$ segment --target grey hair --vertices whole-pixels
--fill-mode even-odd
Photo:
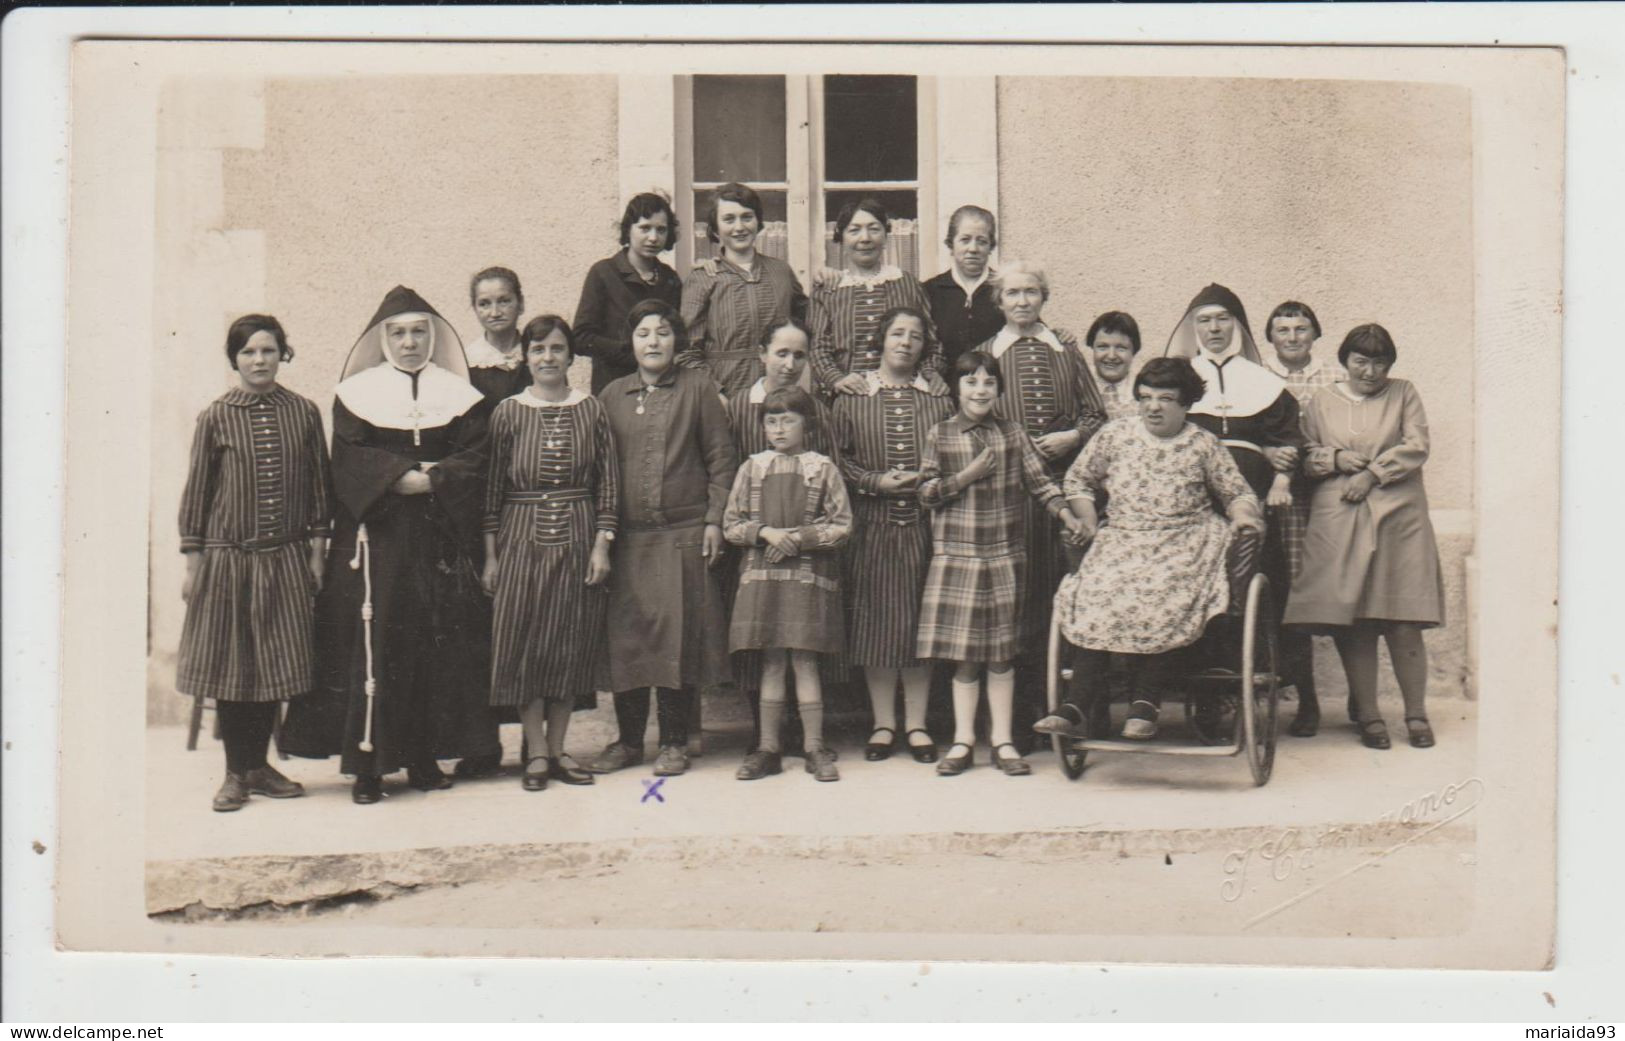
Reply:
[[[989,281],[996,293],[1000,294],[1004,291],[1007,278],[1012,275],[1023,274],[1033,277],[1037,282],[1045,302],[1050,298],[1050,285],[1047,276],[1042,268],[1033,263],[1020,260],[1005,260],[990,277]]]

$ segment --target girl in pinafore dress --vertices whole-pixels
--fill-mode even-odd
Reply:
[[[619,465],[607,415],[600,401],[571,388],[566,377],[574,355],[571,329],[562,317],[548,313],[526,324],[522,341],[533,386],[498,404],[491,421],[491,460],[484,524],[485,561],[481,583],[494,600],[491,704],[519,708],[529,752],[521,782],[525,791],[543,791],[549,779],[572,785],[593,784],[593,776],[564,754],[564,740],[576,701],[590,698],[603,641],[611,547],[618,525]]]
[[[313,682],[313,600],[322,579],[331,515],[329,460],[318,407],[276,383],[279,364],[294,356],[279,321],[268,315],[247,315],[232,323],[225,344],[226,357],[239,374],[240,386],[220,397],[199,414],[178,521],[187,567],[182,593],[187,605],[179,652],[176,688],[184,695],[214,698],[226,757],[226,779],[212,801],[214,811],[240,810],[252,793],[282,799],[304,795],[304,789],[267,764],[266,752],[281,702],[311,690]]]
[[[1012,662],[1021,647],[1020,618],[1026,574],[1026,549],[1022,541],[1025,494],[1062,522],[1072,540],[1078,538],[1080,527],[1034,444],[1018,423],[992,415],[1003,386],[999,361],[979,349],[961,355],[951,368],[949,384],[959,402],[959,413],[935,426],[928,436],[921,463],[920,502],[933,511],[933,555],[922,599],[917,647],[918,657],[953,661],[954,743],[936,768],[944,777],[962,773],[973,764],[974,720],[980,696],[981,673],[986,666],[993,763],[1009,776],[1030,774],[1030,766],[1011,742],[1015,683]]]
[[[746,757],[736,776],[745,781],[781,772],[780,727],[785,713],[787,666],[793,668],[806,748],[805,769],[820,781],[838,781],[834,752],[823,743],[819,656],[843,653],[845,621],[839,581],[840,563],[832,551],[845,544],[852,531],[852,516],[845,486],[833,460],[804,448],[818,413],[810,394],[793,386],[770,391],[763,403],[763,424],[771,449],[749,456],[739,468],[724,516],[724,536],[734,545],[746,547],[730,629],[731,651],[762,651],[760,745]]]

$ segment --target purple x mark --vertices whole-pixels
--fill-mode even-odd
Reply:
[[[641,782],[645,790],[640,800],[640,804],[646,802],[652,797],[659,802],[664,803],[665,799],[659,790],[667,779],[663,777],[652,781],[644,778]]]

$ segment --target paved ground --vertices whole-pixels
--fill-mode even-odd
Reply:
[[[523,793],[517,781],[517,727],[504,728],[509,757],[504,775],[427,795],[396,785],[380,806],[356,807],[334,763],[294,760],[280,766],[310,789],[307,798],[280,803],[256,798],[241,813],[213,814],[207,806],[222,770],[217,746],[186,754],[180,729],[153,728],[148,740],[148,910],[169,918],[219,921],[234,918],[401,925],[453,921],[470,926],[583,927],[630,913],[648,927],[703,927],[751,921],[756,928],[930,931],[947,901],[962,915],[1003,917],[1024,930],[1067,932],[1087,928],[1102,905],[1134,922],[1136,931],[1229,931],[1252,919],[1261,931],[1305,932],[1352,916],[1373,936],[1448,931],[1465,918],[1474,859],[1470,788],[1446,804],[1438,796],[1475,775],[1474,705],[1454,700],[1433,706],[1438,747],[1377,752],[1360,747],[1351,725],[1332,723],[1312,740],[1281,737],[1273,782],[1254,788],[1244,761],[1096,754],[1081,781],[1066,780],[1047,751],[1033,756],[1034,775],[1009,779],[986,765],[985,746],[970,774],[947,779],[903,756],[878,764],[863,763],[856,739],[842,747],[842,781],[819,785],[792,758],[784,775],[745,784],[732,778],[747,737],[741,719],[708,736],[708,754],[647,799],[648,767],[600,778],[596,786]],[[582,756],[602,744],[611,726],[607,709],[578,716],[569,747]],[[1056,902],[1085,871],[1095,900],[1068,908]],[[685,873],[682,899],[650,900],[673,871]]]

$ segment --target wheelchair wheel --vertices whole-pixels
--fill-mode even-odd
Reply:
[[[1279,698],[1278,634],[1273,623],[1272,602],[1268,579],[1259,573],[1249,583],[1243,626],[1241,669],[1242,673],[1240,705],[1245,729],[1248,760],[1255,786],[1266,785],[1271,777],[1276,746]]]
[[[1055,714],[1060,704],[1060,681],[1062,672],[1060,658],[1062,643],[1059,630],[1059,617],[1058,612],[1051,622],[1048,645],[1046,677],[1046,696],[1048,713]],[[1070,780],[1076,780],[1082,775],[1087,757],[1087,750],[1075,747],[1073,739],[1060,735],[1051,735],[1052,744],[1059,764],[1065,776]]]

